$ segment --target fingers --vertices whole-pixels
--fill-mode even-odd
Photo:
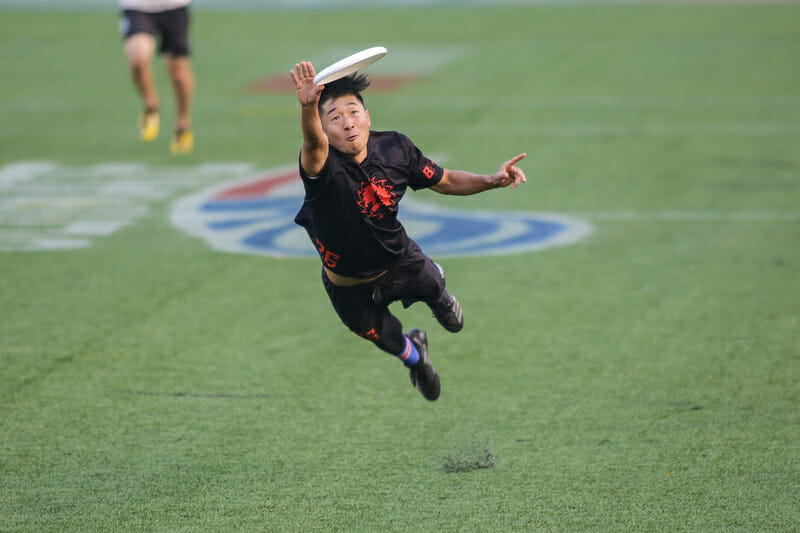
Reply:
[[[511,175],[513,176],[514,182],[511,189],[515,189],[522,183],[526,183],[527,179],[523,171],[517,167],[512,167]]]
[[[505,187],[511,185],[511,189],[515,189],[522,183],[526,183],[527,179],[525,173],[515,165],[528,155],[525,153],[521,153],[505,162],[501,167],[498,175],[500,179],[501,186]]]
[[[522,153],[507,161],[505,164],[507,166],[511,165],[512,166],[527,156],[527,154],[526,153]]]
[[[312,63],[304,60],[303,62],[296,64],[294,70],[290,70],[290,76],[296,90],[298,99],[301,105],[310,105],[316,103],[325,85],[317,85],[313,82],[316,73]]]
[[[304,76],[308,79],[313,80],[316,74],[315,70],[312,63],[304,60],[301,64],[303,71]]]
[[[525,173],[520,168],[515,166],[511,166],[508,171],[510,175],[513,179],[512,189],[516,189],[521,183],[526,183],[527,179]],[[522,157],[518,157],[517,161],[526,155],[522,153]]]
[[[299,87],[309,83],[313,84],[313,79],[316,75],[316,73],[312,63],[304,60],[303,62],[296,64],[294,71],[290,71],[290,76],[296,87]]]

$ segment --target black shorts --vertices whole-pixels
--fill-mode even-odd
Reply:
[[[132,10],[123,10],[120,30],[125,40],[135,33],[147,33],[160,38],[160,44],[158,49],[160,53],[168,53],[174,56],[189,56],[190,52],[188,35],[189,25],[189,14],[188,5],[178,8],[154,13]]]
[[[430,305],[438,299],[445,287],[445,280],[441,268],[423,253],[417,244],[411,241],[405,254],[387,270],[386,274],[373,282],[349,287],[336,286],[329,281],[323,269],[322,274],[323,283],[335,310],[344,324],[353,332],[372,341],[380,348],[392,354],[399,354],[405,347],[402,325],[398,319],[389,312],[388,306],[395,301],[401,301],[406,308],[416,302],[424,302]]]

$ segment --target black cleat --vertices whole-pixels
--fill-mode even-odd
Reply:
[[[441,325],[447,330],[454,333],[459,332],[463,327],[464,323],[462,309],[459,301],[444,288],[439,298],[434,304],[430,305],[434,316]]]
[[[427,335],[426,332],[418,329],[413,329],[408,333],[408,337],[416,348],[419,354],[419,360],[414,366],[410,367],[410,377],[412,385],[417,387],[425,399],[432,401],[436,400],[440,394],[440,380],[438,375],[429,360],[428,355]]]

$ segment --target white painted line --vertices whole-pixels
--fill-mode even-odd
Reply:
[[[673,135],[690,136],[695,135],[714,136],[800,136],[800,123],[686,123],[620,124],[603,123],[567,124],[510,124],[506,125],[478,123],[467,127],[457,127],[435,123],[424,124],[416,122],[406,128],[410,135],[422,134],[452,136],[467,136],[471,137],[490,136],[565,136],[569,137],[592,136],[669,136]]]
[[[260,11],[279,8],[293,10],[322,9],[330,10],[341,9],[415,8],[426,7],[489,7],[508,6],[527,7],[546,6],[604,6],[654,4],[661,3],[665,0],[194,0],[193,5],[195,10],[227,10]],[[52,9],[56,0],[0,0],[0,9]],[[108,9],[109,0],[58,0],[58,10]],[[707,0],[678,2],[691,5],[735,3],[745,5],[794,4],[796,0]]]
[[[103,236],[107,236],[112,234],[129,223],[125,221],[93,221],[79,221],[71,223],[63,229],[64,233],[72,235]]]
[[[92,238],[109,236],[149,212],[149,203],[169,198],[181,191],[251,173],[254,165],[247,163],[210,163],[195,167],[176,167],[154,168],[138,163],[109,163],[79,167],[63,167],[47,161],[13,163],[0,168],[0,251],[61,250],[88,247]]]
[[[533,109],[586,110],[656,112],[683,110],[738,110],[778,110],[787,109],[796,110],[800,100],[800,96],[758,96],[709,98],[692,96],[672,98],[653,98],[634,96],[622,98],[613,96],[558,96],[548,97],[506,96],[489,99],[485,96],[436,95],[432,94],[423,99],[396,98],[392,103],[392,108],[429,109],[483,109],[488,106],[492,109],[516,110]]]
[[[35,251],[62,250],[88,247],[92,243],[87,239],[64,238],[50,231],[12,230],[11,231],[0,229],[0,251]]]
[[[91,241],[84,239],[48,238],[35,239],[31,245],[31,250],[40,250],[44,251],[49,250],[63,250],[90,247]]]
[[[19,162],[7,165],[0,169],[0,190],[7,190],[20,183],[29,181],[44,173],[48,172],[57,167],[54,163],[46,162]]]
[[[692,222],[699,221],[785,221],[800,220],[800,212],[784,211],[733,211],[729,212],[717,211],[697,211],[666,210],[662,211],[608,211],[584,212],[574,211],[569,214],[591,220],[620,221],[636,221],[647,220]]]

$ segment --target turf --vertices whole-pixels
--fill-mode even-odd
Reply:
[[[209,162],[246,162],[262,170],[294,164],[300,143],[297,105],[292,93],[253,93],[247,87],[332,47],[357,49],[372,45],[455,51],[455,58],[393,92],[367,94],[374,126],[407,132],[426,153],[441,154],[446,166],[488,172],[516,151],[526,151],[527,186],[460,199],[416,192],[416,197],[451,208],[557,212],[583,217],[595,227],[591,236],[572,246],[521,255],[443,259],[450,289],[463,303],[467,327],[456,336],[439,329],[424,308],[397,309],[405,324],[428,328],[433,360],[442,376],[442,398],[429,404],[411,387],[401,365],[344,329],[329,306],[315,260],[223,254],[170,226],[171,197],[155,199],[146,215],[84,249],[0,254],[0,531],[557,531],[792,531],[800,529],[800,419],[800,96],[800,8],[795,5],[681,5],[677,4],[247,12],[195,11],[196,153],[183,159],[170,156],[165,142],[139,145],[133,125],[139,106],[126,75],[113,11],[50,12],[3,11],[0,17],[0,165],[49,160],[70,169],[107,163],[140,163],[151,169],[190,169]],[[172,98],[159,71],[167,128]]]

